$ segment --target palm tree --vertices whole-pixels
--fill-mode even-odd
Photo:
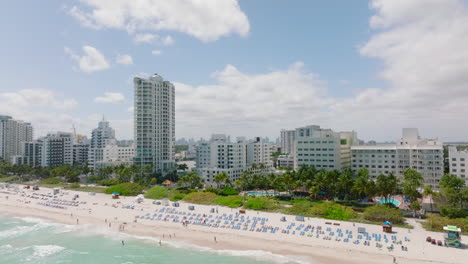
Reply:
[[[229,180],[229,177],[227,173],[226,172],[223,172],[219,173],[219,174],[215,176],[213,181],[215,182],[218,189],[220,188],[220,184],[222,183],[226,183],[227,180]]]
[[[432,189],[430,185],[426,185],[422,194],[425,196],[430,196],[430,203],[431,213],[433,212],[432,201],[432,197],[435,193]]]
[[[356,195],[357,194],[359,198],[370,197],[371,195],[372,189],[371,191],[372,186],[371,181],[369,176],[369,172],[367,169],[363,168],[358,171],[358,174],[356,179],[352,188],[352,189]]]
[[[390,196],[396,194],[398,190],[399,182],[398,178],[392,173],[391,173],[387,175],[382,174],[377,177],[377,183],[376,185],[377,189],[377,193],[385,198],[385,203],[388,203]]]
[[[354,183],[353,176],[353,172],[349,169],[345,169],[340,175],[338,179],[338,190],[340,195],[343,195],[343,197],[347,197],[349,194],[349,192],[352,188]]]

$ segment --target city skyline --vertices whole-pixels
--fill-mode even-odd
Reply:
[[[281,129],[293,129],[308,124],[315,124],[338,131],[356,131],[363,140],[395,141],[403,127],[418,127],[427,138],[438,138],[444,141],[466,141],[464,117],[468,114],[463,106],[468,96],[464,88],[468,81],[464,76],[467,63],[465,53],[468,12],[466,0],[435,1],[362,1],[357,3],[297,1],[294,6],[274,1],[210,1],[181,7],[181,1],[173,1],[164,8],[164,15],[150,11],[160,8],[160,1],[144,1],[148,13],[129,12],[121,14],[119,10],[133,10],[140,1],[116,2],[112,8],[102,1],[88,0],[67,2],[27,3],[31,8],[23,9],[24,1],[16,1],[0,12],[3,31],[10,36],[0,45],[1,63],[0,113],[34,124],[36,137],[54,131],[71,131],[74,124],[79,134],[88,134],[103,115],[113,124],[119,138],[133,139],[133,91],[132,80],[134,76],[147,77],[156,72],[174,83],[176,94],[176,138],[208,138],[211,134],[222,133],[238,136],[278,138]],[[189,10],[195,21],[188,21],[185,14],[176,10]],[[283,21],[282,15],[296,13]],[[6,26],[15,22],[16,28]],[[216,28],[205,25],[218,24]]]

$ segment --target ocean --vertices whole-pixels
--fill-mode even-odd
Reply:
[[[25,263],[44,264],[57,264],[61,263],[72,264],[84,264],[88,263],[107,264],[147,264],[182,263],[227,264],[242,263],[248,264],[271,263],[296,263],[292,259],[262,251],[237,251],[223,250],[219,251],[187,245],[186,244],[163,241],[163,245],[159,247],[159,238],[138,237],[89,226],[79,226],[59,224],[33,218],[8,217],[0,215],[0,264],[21,264]]]

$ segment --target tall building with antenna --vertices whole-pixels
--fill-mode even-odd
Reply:
[[[147,79],[136,77],[134,79],[134,126],[135,148],[135,156],[134,163],[139,166],[145,166],[152,165],[153,171],[164,173],[175,167],[175,86],[170,82],[164,80],[159,74],[155,74]]]

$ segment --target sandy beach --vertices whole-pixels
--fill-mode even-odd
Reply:
[[[138,236],[152,237],[164,243],[179,243],[195,249],[200,247],[212,249],[227,254],[232,250],[260,250],[287,257],[299,263],[395,263],[459,263],[465,263],[468,256],[468,250],[442,247],[427,243],[424,239],[428,236],[443,240],[443,233],[427,232],[415,220],[409,220],[415,229],[394,228],[394,234],[386,234],[387,242],[380,226],[312,218],[306,218],[304,222],[295,220],[294,216],[272,213],[251,211],[247,210],[245,214],[236,214],[239,210],[216,206],[193,205],[195,210],[188,210],[191,204],[180,202],[180,207],[167,206],[153,204],[153,200],[146,199],[141,203],[137,203],[135,197],[123,197],[113,200],[110,195],[102,194],[91,195],[87,193],[62,190],[54,199],[51,188],[42,188],[38,191],[23,189],[0,189],[0,213],[13,216],[41,218],[60,223],[74,225],[89,225]],[[358,227],[364,227],[370,238],[370,245],[363,245],[367,237],[359,238]],[[378,236],[382,246],[376,246]],[[464,236],[462,242],[467,243],[468,237]],[[286,216],[286,222],[281,221],[282,216]],[[387,249],[391,245],[395,246],[393,250]],[[75,194],[80,197],[73,201]],[[403,251],[402,246],[408,249]],[[354,242],[359,239],[359,244]]]

